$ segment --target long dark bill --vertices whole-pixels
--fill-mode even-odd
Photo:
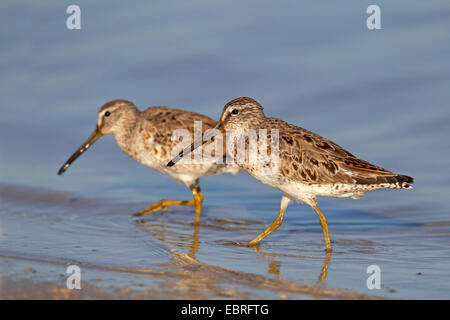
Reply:
[[[202,138],[195,140],[192,144],[181,151],[177,156],[167,163],[166,167],[171,167],[173,166],[185,156],[189,154],[193,151],[207,142],[211,139],[214,135],[213,131],[210,131],[210,134],[205,134],[207,135],[202,136]],[[215,126],[214,129],[220,129],[223,123],[220,119]]]
[[[85,141],[73,155],[67,160],[63,166],[59,169],[58,174],[59,175],[63,174],[78,157],[84,152],[96,141],[103,135],[100,131],[96,128],[89,138]]]

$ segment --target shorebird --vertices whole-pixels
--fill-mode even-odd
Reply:
[[[311,206],[317,214],[322,228],[327,252],[332,251],[328,228],[327,219],[318,206],[316,201],[316,197],[349,197],[357,199],[369,191],[388,188],[395,189],[410,189],[414,179],[408,176],[397,174],[358,158],[335,143],[312,132],[279,119],[266,117],[260,104],[252,98],[240,97],[229,102],[224,106],[222,114],[215,127],[229,133],[235,131],[236,136],[243,135],[249,130],[267,129],[267,132],[278,131],[278,157],[262,165],[249,162],[247,157],[240,167],[258,180],[282,192],[282,196],[279,214],[269,227],[245,245],[252,245],[257,244],[281,225],[286,208],[291,200],[301,201]],[[210,138],[204,137],[200,141],[196,141],[190,146],[186,148],[166,165],[170,167],[201,144],[206,142]],[[278,170],[271,171],[263,170],[267,166],[272,167],[277,166]],[[248,148],[249,139],[244,140]],[[229,153],[234,151],[227,149]],[[269,133],[268,138],[272,139]]]
[[[135,214],[135,216],[144,216],[160,210],[164,213],[169,206],[180,205],[195,206],[195,224],[199,222],[203,201],[203,197],[199,183],[199,177],[224,173],[236,173],[241,170],[236,166],[212,162],[198,164],[194,163],[183,165],[177,168],[167,168],[166,163],[171,159],[171,151],[180,142],[171,140],[173,132],[178,129],[187,130],[191,140],[187,143],[193,142],[194,130],[194,121],[201,121],[202,131],[213,128],[217,121],[198,113],[161,106],[152,106],[141,112],[131,101],[116,99],[105,104],[99,109],[96,128],[89,138],[83,143],[58,171],[58,175],[64,173],[74,161],[102,136],[106,134],[114,134],[117,144],[123,152],[139,162],[162,173],[167,174],[175,180],[183,183],[189,187],[193,196],[193,200],[162,200],[155,203]]]

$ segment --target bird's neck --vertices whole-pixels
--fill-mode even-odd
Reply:
[[[132,143],[132,140],[134,136],[134,131],[138,123],[139,117],[139,112],[136,108],[136,112],[131,113],[122,119],[120,126],[120,130],[118,130],[114,133],[116,141],[119,146],[125,153],[129,154],[129,149]]]
[[[256,119],[252,119],[250,123],[249,121],[248,127],[245,129],[252,129],[258,132],[259,129],[265,129],[266,127],[265,119],[267,118],[263,117],[257,117]]]

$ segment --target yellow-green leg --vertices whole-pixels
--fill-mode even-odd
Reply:
[[[155,203],[135,214],[135,216],[144,216],[162,210],[162,214],[166,212],[169,206],[182,205],[195,206],[195,223],[198,223],[200,218],[203,200],[203,196],[199,185],[197,180],[193,185],[189,186],[194,198],[193,200],[161,200]]]
[[[329,234],[327,220],[325,216],[320,209],[315,201],[311,204],[310,204],[317,214],[319,218],[320,222],[323,232],[327,252],[331,252],[332,250]]]
[[[281,202],[280,209],[278,216],[272,223],[269,227],[256,237],[247,244],[250,246],[255,245],[259,243],[260,241],[271,233],[278,228],[282,224],[284,213],[290,201],[290,199],[284,195],[283,194]]]

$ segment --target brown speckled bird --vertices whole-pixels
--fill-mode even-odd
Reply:
[[[335,143],[316,134],[279,119],[266,117],[260,104],[252,98],[242,97],[233,100],[226,104],[216,128],[224,130],[241,130],[241,134],[245,134],[245,130],[253,129],[257,131],[261,129],[267,129],[267,144],[271,146],[271,130],[278,132],[278,157],[266,163],[250,163],[248,155],[241,167],[251,175],[262,182],[279,190],[283,193],[279,215],[267,229],[247,244],[254,245],[258,243],[282,224],[283,216],[289,202],[294,199],[309,204],[318,214],[323,231],[327,251],[332,251],[326,218],[317,205],[316,198],[321,196],[358,198],[369,191],[388,188],[399,189],[410,189],[414,179],[404,175],[397,174],[358,158]],[[184,156],[194,149],[194,144],[184,150],[167,165],[172,166]],[[202,145],[207,139],[195,142],[195,146]],[[267,167],[271,168],[276,167],[275,171],[262,170]],[[247,147],[250,142],[246,139]]]
[[[121,150],[134,159],[143,164],[167,175],[187,185],[193,194],[193,200],[161,200],[142,210],[135,216],[142,216],[162,210],[166,211],[167,207],[177,205],[187,205],[195,207],[195,223],[199,223],[203,199],[199,183],[199,178],[204,176],[225,173],[235,174],[241,170],[235,165],[228,165],[212,161],[200,163],[182,164],[178,167],[170,168],[166,167],[166,163],[171,159],[171,153],[181,141],[172,140],[172,135],[175,130],[180,129],[187,130],[189,137],[189,144],[193,141],[194,133],[194,121],[200,121],[203,132],[214,127],[216,121],[198,113],[161,106],[150,107],[141,112],[132,102],[124,100],[113,100],[103,105],[98,113],[97,126],[93,133],[67,161],[58,172],[59,176],[68,169],[72,162],[84,152],[97,140],[103,135],[111,133],[115,135],[116,141]]]

